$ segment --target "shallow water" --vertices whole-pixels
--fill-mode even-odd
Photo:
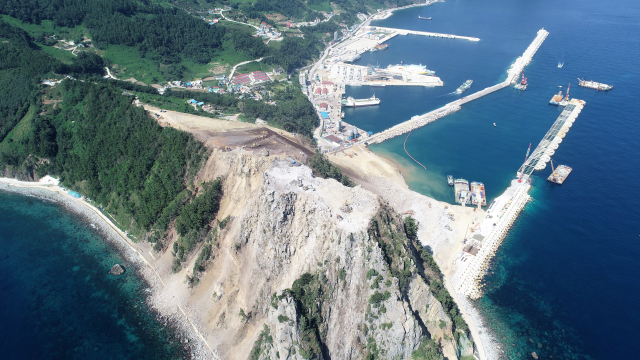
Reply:
[[[187,356],[173,332],[167,329],[145,305],[147,285],[136,277],[134,267],[121,257],[97,232],[94,227],[55,204],[34,198],[0,191],[0,303],[0,351],[2,359],[178,359]],[[107,274],[114,263],[124,264],[127,271],[119,277]]]
[[[397,160],[412,189],[440,200],[453,202],[453,193],[446,183],[446,174],[485,183],[489,201],[503,192],[522,163],[529,143],[535,147],[563,109],[548,104],[550,97],[571,83],[571,96],[588,102],[553,157],[554,163],[570,165],[574,170],[562,187],[546,181],[550,168],[534,173],[532,199],[498,253],[490,276],[486,278],[490,291],[476,304],[512,359],[526,359],[533,350],[547,358],[635,358],[640,351],[640,344],[634,339],[640,319],[637,297],[640,293],[640,269],[639,216],[631,199],[640,170],[638,135],[640,131],[635,102],[640,94],[640,21],[640,4],[629,0],[606,2],[587,0],[520,2],[504,0],[458,0],[400,11],[372,25],[430,31],[479,37],[481,42],[397,35],[386,51],[364,54],[358,64],[423,63],[443,79],[445,87],[432,89],[347,87],[347,96],[366,97],[375,92],[382,102],[379,107],[347,109],[345,121],[371,131],[378,131],[434,109],[456,98],[449,94],[467,79],[474,80],[470,93],[505,80],[508,66],[523,53],[542,26],[551,33],[525,70],[530,86],[525,92],[507,88],[463,106],[462,110],[412,132],[406,144],[409,153],[428,168],[424,171],[403,152],[406,135],[370,148]],[[576,86],[578,76],[614,85],[612,92],[601,92]],[[419,20],[417,15],[434,17],[431,21]],[[566,65],[560,70],[557,65],[561,60]]]

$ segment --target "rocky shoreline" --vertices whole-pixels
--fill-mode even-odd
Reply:
[[[57,204],[77,216],[85,223],[93,228],[126,262],[125,268],[146,284],[148,295],[145,300],[150,311],[155,314],[155,319],[165,326],[176,335],[190,359],[210,359],[217,358],[202,340],[189,321],[181,312],[178,304],[168,304],[157,296],[164,286],[160,279],[147,263],[142,260],[140,255],[108,224],[85,204],[80,203],[80,200],[73,199],[52,189],[50,190],[44,187],[38,187],[38,183],[33,183],[33,186],[22,186],[0,182],[0,191],[5,191]]]

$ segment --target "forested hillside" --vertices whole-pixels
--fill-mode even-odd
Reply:
[[[103,50],[115,45],[133,49],[140,58],[152,61],[167,80],[180,80],[186,70],[184,65],[185,61],[197,64],[207,64],[225,51],[232,51],[244,55],[248,58],[267,57],[267,62],[291,70],[296,67],[306,64],[319,50],[317,39],[312,36],[304,39],[287,37],[279,48],[266,46],[261,39],[252,36],[250,31],[224,26],[211,26],[201,19],[175,7],[166,7],[155,5],[148,1],[138,2],[131,0],[13,0],[0,3],[0,14],[8,15],[25,23],[37,25],[44,21],[52,21],[54,27],[65,27],[70,28],[82,26],[86,29],[94,47]],[[44,37],[55,34],[46,32],[34,40],[45,43]]]
[[[95,70],[102,70],[98,55],[77,56],[71,65],[64,64],[44,54],[25,32],[0,21],[0,94],[0,173],[6,176],[28,178],[50,174],[59,176],[64,184],[93,199],[126,229],[135,234],[143,234],[149,231],[163,234],[171,220],[178,216],[192,195],[188,188],[207,153],[206,149],[189,134],[170,128],[162,128],[141,108],[132,105],[132,97],[122,95],[122,89],[110,82],[91,80]],[[68,72],[87,80],[65,80],[54,88],[41,85],[40,80],[53,72]]]

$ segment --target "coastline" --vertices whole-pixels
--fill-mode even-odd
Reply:
[[[213,351],[179,304],[166,303],[160,296],[160,292],[164,289],[165,285],[160,276],[149,262],[144,257],[140,249],[136,249],[135,245],[122,230],[117,227],[103,214],[96,208],[83,200],[74,198],[66,193],[53,182],[26,182],[8,178],[0,178],[0,190],[29,197],[34,197],[40,200],[55,203],[81,218],[83,222],[93,225],[100,234],[103,240],[110,244],[124,259],[133,265],[133,271],[138,278],[146,283],[151,293],[146,299],[146,304],[149,309],[157,314],[158,321],[173,329],[176,335],[182,342],[183,346],[193,359],[206,359],[217,358],[217,354]]]
[[[499,355],[500,343],[497,338],[486,325],[486,320],[471,300],[456,292],[453,283],[453,278],[460,272],[451,270],[448,274],[445,274],[445,286],[449,291],[458,305],[462,314],[469,326],[472,335],[474,339],[478,339],[476,346],[478,350],[479,359],[498,359]],[[409,171],[390,155],[373,152],[383,160],[387,161],[397,168],[401,177],[406,181],[405,174]],[[407,183],[407,190],[431,200],[436,201],[426,196],[413,191]],[[422,243],[429,247],[431,245]],[[447,266],[442,267],[447,269]],[[445,265],[441,263],[440,266]]]
[[[348,153],[354,152],[356,156],[351,157],[338,154],[330,155],[329,159],[344,169],[348,169],[347,173],[356,177],[361,186],[387,200],[398,213],[411,212],[420,225],[419,236],[420,242],[432,250],[435,258],[443,273],[445,286],[460,308],[462,316],[467,323],[472,337],[476,346],[478,358],[482,360],[499,359],[500,343],[496,337],[486,325],[486,321],[471,300],[456,292],[453,280],[458,273],[455,263],[463,247],[462,241],[469,224],[477,217],[484,217],[484,210],[475,213],[472,208],[454,205],[439,201],[411,190],[407,184],[399,161],[386,155],[368,151],[359,146],[349,148]],[[449,212],[453,213],[456,220],[452,222],[448,217]],[[444,226],[450,226],[451,231],[444,230]]]

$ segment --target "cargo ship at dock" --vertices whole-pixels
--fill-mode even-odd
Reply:
[[[486,206],[488,204],[487,203],[484,184],[479,182],[472,182],[471,185],[471,203],[474,205]]]
[[[612,89],[613,87],[609,85],[601,83],[595,82],[593,80],[589,81],[583,80],[578,78],[579,82],[579,86],[585,87],[601,91],[607,91]]]
[[[345,100],[342,100],[342,106],[347,107],[359,107],[368,106],[379,105],[380,103],[380,99],[376,98],[374,94],[371,98],[365,99],[354,99],[353,97],[349,97]]]
[[[373,52],[384,50],[386,50],[387,49],[389,45],[387,44],[377,44],[368,51]]]
[[[399,71],[408,72],[413,74],[424,75],[435,75],[435,71],[428,70],[425,65],[406,64],[400,63],[402,64],[389,65],[386,70],[391,71]]]
[[[457,88],[455,92],[458,94],[460,94],[462,93],[471,87],[473,80],[466,80],[461,86]]]

